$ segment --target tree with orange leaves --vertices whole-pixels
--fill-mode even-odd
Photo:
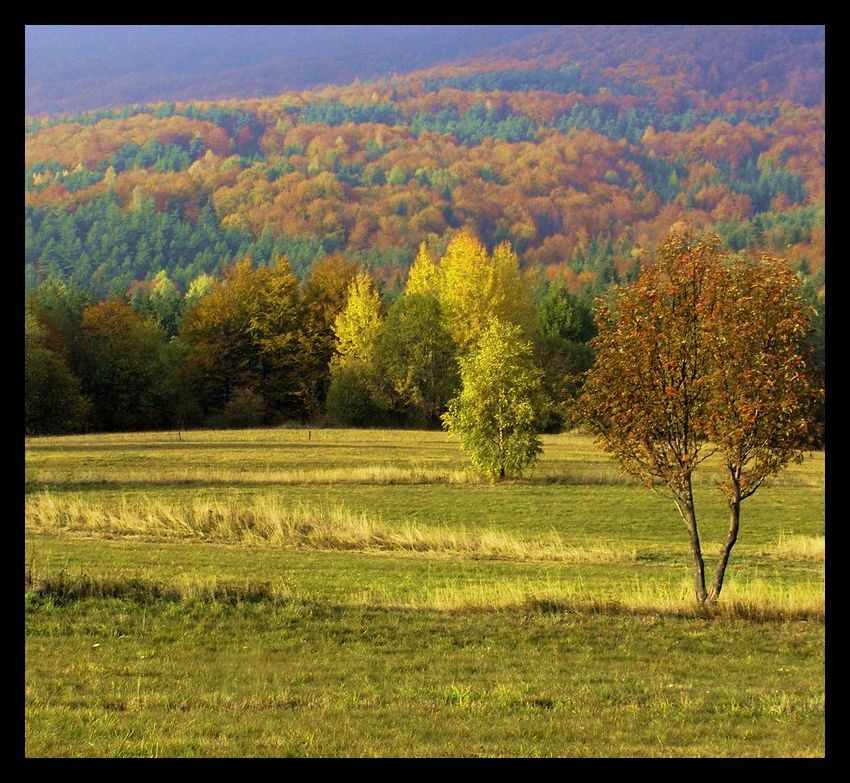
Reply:
[[[646,267],[635,283],[616,292],[611,302],[600,302],[597,312],[598,335],[593,341],[597,362],[586,376],[579,408],[584,422],[625,471],[651,487],[662,485],[669,491],[686,526],[691,549],[694,590],[698,604],[715,603],[719,597],[730,555],[739,533],[741,503],[790,463],[802,459],[802,445],[821,389],[808,370],[803,347],[809,323],[795,276],[781,260],[767,257],[745,258],[722,253],[717,237],[700,237],[688,229],[674,230],[659,247],[657,262]],[[692,485],[693,471],[712,454],[718,454],[726,476],[719,486],[729,510],[728,527],[711,584],[707,587]]]

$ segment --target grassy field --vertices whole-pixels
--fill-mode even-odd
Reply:
[[[685,530],[670,499],[629,481],[588,438],[575,434],[544,437],[545,452],[531,477],[495,485],[469,475],[460,449],[442,433],[281,429],[229,432],[154,433],[29,439],[26,444],[26,753],[30,756],[814,756],[824,754],[824,454],[811,454],[743,505],[741,533],[718,610],[707,615],[694,609]],[[709,568],[724,533],[725,513],[710,462],[697,480],[697,500]]]

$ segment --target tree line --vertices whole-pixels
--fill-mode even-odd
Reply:
[[[423,242],[402,288],[384,289],[362,266],[339,252],[320,259],[302,282],[283,255],[272,265],[256,265],[248,256],[226,266],[220,278],[201,273],[183,293],[165,271],[119,295],[99,302],[81,286],[51,277],[26,295],[26,434],[129,430],[280,425],[289,422],[317,422],[349,426],[440,427],[453,399],[461,392],[463,371],[483,335],[495,320],[511,331],[513,343],[523,344],[539,381],[533,418],[539,431],[557,431],[574,423],[571,402],[578,396],[584,374],[594,365],[595,311],[600,300],[571,293],[561,278],[524,268],[510,243],[503,242],[491,251],[472,232],[459,232],[440,254]],[[823,320],[815,291],[799,285],[811,315],[806,339],[809,365],[822,374],[825,363]],[[812,420],[810,442],[820,443],[823,411]]]
[[[459,363],[494,318],[516,327],[534,346],[534,361],[542,369],[547,402],[545,428],[556,429],[566,421],[559,403],[575,392],[578,377],[593,361],[588,343],[594,332],[591,298],[570,293],[563,281],[521,270],[518,256],[508,242],[489,251],[473,233],[460,231],[438,256],[423,243],[401,290],[384,291],[362,266],[339,252],[317,261],[302,283],[286,257],[279,256],[272,265],[256,265],[249,256],[226,266],[220,278],[200,273],[184,292],[164,271],[118,295],[99,302],[82,286],[51,276],[26,296],[26,430],[28,434],[173,428],[195,426],[255,426],[314,421],[359,426],[439,427],[447,405],[459,390]]]

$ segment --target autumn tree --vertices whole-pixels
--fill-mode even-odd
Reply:
[[[349,286],[345,307],[335,319],[333,328],[336,339],[335,353],[331,361],[331,379],[327,399],[327,411],[332,420],[340,424],[359,426],[378,423],[382,407],[376,399],[377,371],[375,356],[376,347],[384,326],[380,297],[373,281],[366,272],[359,272]]]
[[[706,379],[712,402],[705,421],[706,436],[716,447],[726,474],[719,486],[728,506],[728,527],[708,594],[709,601],[718,599],[729,558],[739,532],[741,502],[754,494],[769,479],[791,463],[803,460],[803,448],[822,397],[819,378],[804,345],[812,324],[801,295],[797,276],[782,259],[761,255],[726,260],[722,270],[720,302],[716,318],[705,327],[711,331],[712,368]]]
[[[191,349],[189,356],[190,372],[199,402],[207,414],[221,411],[238,392],[242,402],[251,398],[240,390],[248,389],[263,399],[268,412],[279,417],[299,417],[304,415],[303,356],[301,337],[303,310],[301,288],[286,259],[279,258],[274,267],[255,268],[249,257],[226,268],[223,280],[216,282],[210,293],[198,299],[182,318],[181,338]]]
[[[450,241],[439,267],[439,299],[444,312],[446,327],[462,352],[468,351],[494,318],[520,326],[527,336],[533,332],[536,321],[532,303],[530,285],[521,273],[517,256],[508,243],[502,243],[489,255],[485,247],[477,237],[468,232],[461,232]]]
[[[375,345],[383,324],[380,297],[370,276],[365,272],[360,272],[349,285],[346,305],[334,321],[334,332],[337,338],[336,355],[333,361],[334,365],[341,366],[355,362],[371,364]]]
[[[339,252],[321,259],[314,263],[303,285],[304,313],[302,340],[304,346],[305,372],[304,381],[308,391],[307,400],[310,413],[314,416],[319,413],[325,401],[330,381],[330,364],[335,352],[336,338],[334,331],[334,322],[347,304],[349,288],[359,271],[358,265]]]
[[[409,270],[405,290],[407,294],[439,296],[440,271],[424,243],[421,243],[417,254]]]
[[[796,278],[775,258],[744,259],[721,252],[718,237],[703,237],[679,226],[659,245],[656,263],[646,266],[635,283],[616,291],[610,302],[600,301],[597,312],[596,362],[585,378],[580,405],[583,421],[623,469],[650,487],[664,486],[670,493],[688,532],[694,590],[699,605],[718,600],[730,553],[738,534],[741,501],[752,495],[765,481],[801,455],[800,446],[818,392],[807,371],[801,347],[808,323],[798,294]],[[731,516],[711,587],[706,589],[705,570],[693,492],[693,473],[703,461],[718,452],[727,475],[721,486]]]
[[[488,476],[501,479],[513,475],[521,475],[524,469],[533,465],[543,448],[539,434],[545,415],[547,403],[542,390],[541,372],[534,364],[531,343],[523,338],[522,328],[496,319],[491,322],[469,354],[460,359],[461,393],[450,401],[442,419],[449,432],[457,436],[476,470]]]

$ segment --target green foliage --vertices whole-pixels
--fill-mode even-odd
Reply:
[[[254,237],[245,231],[222,227],[211,205],[205,205],[197,222],[182,216],[179,205],[161,213],[152,208],[152,202],[139,191],[139,209],[123,211],[110,193],[71,210],[49,207],[27,207],[25,219],[26,257],[37,285],[49,277],[83,286],[94,298],[103,298],[111,292],[123,296],[133,282],[150,279],[161,270],[184,291],[200,274],[219,275],[223,268],[240,258],[251,256],[259,266],[273,265],[277,256],[288,257],[301,275],[305,276],[313,261],[327,255],[331,243],[314,237],[297,237],[262,235]]]
[[[230,399],[219,414],[210,418],[208,422],[210,426],[226,428],[234,428],[239,429],[259,426],[265,423],[268,413],[264,399],[252,389],[243,387],[236,390]]]
[[[593,350],[590,345],[561,337],[557,335],[541,335],[536,336],[534,340],[534,354],[536,364],[542,369],[543,375],[542,379],[543,389],[550,403],[547,409],[549,415],[542,431],[549,432],[556,432],[577,426],[574,410],[574,403],[580,391],[582,375],[593,366]]]
[[[326,405],[327,414],[331,422],[343,426],[353,426],[357,427],[372,426],[380,422],[382,411],[381,407],[375,400],[373,394],[374,380],[371,368],[360,361],[351,361],[333,370],[327,396]]]
[[[25,314],[25,375],[24,398],[25,430],[27,435],[74,432],[84,431],[91,422],[92,406],[88,399],[83,396],[78,378],[72,374],[64,354],[51,349],[47,343],[47,329],[40,323],[36,311],[38,307],[27,298]]]
[[[562,281],[557,281],[548,285],[545,293],[538,301],[536,306],[540,334],[545,337],[556,337],[576,342],[586,343],[595,335],[595,328],[592,311],[585,300],[581,300],[570,292]]]
[[[490,477],[520,476],[526,468],[533,466],[542,449],[539,433],[545,419],[547,404],[542,388],[541,372],[534,364],[531,344],[524,341],[521,327],[494,320],[469,355],[460,360],[462,392],[450,401],[447,411],[442,418],[449,432],[458,436],[475,469]]]
[[[142,320],[126,303],[107,301],[87,308],[83,313],[78,364],[83,391],[92,401],[96,426],[100,429],[114,431],[165,428],[176,424],[176,414],[173,397],[175,393],[173,361],[164,334],[155,324]]]
[[[164,270],[160,270],[148,284],[139,285],[129,298],[129,303],[142,318],[151,320],[169,337],[177,334],[184,305],[184,301],[177,287]]]
[[[409,411],[408,417],[414,423],[431,427],[438,427],[447,402],[455,394],[458,384],[455,343],[443,326],[442,313],[438,299],[434,295],[405,293],[390,308],[376,347],[376,364],[392,398],[398,401],[403,411]]]

